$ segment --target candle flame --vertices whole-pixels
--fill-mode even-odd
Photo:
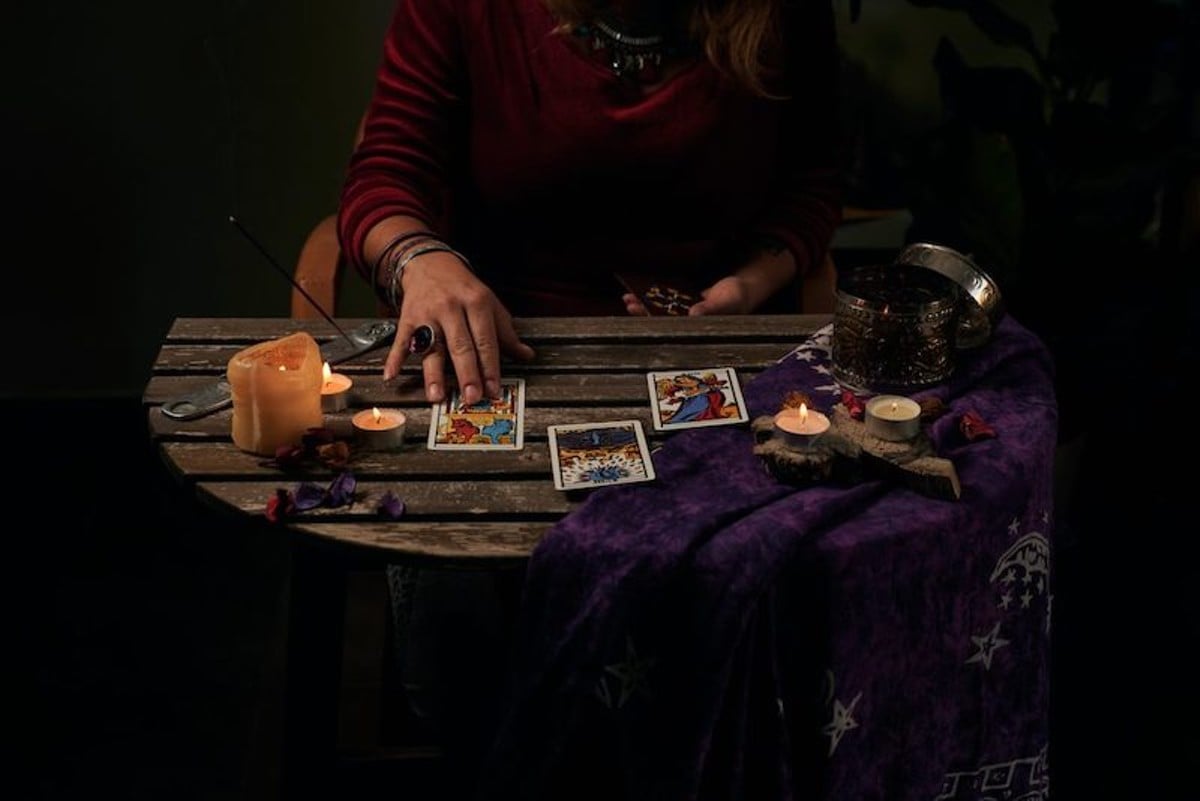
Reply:
[[[286,370],[286,366],[281,364],[279,367],[279,371],[281,372],[285,372]]]
[[[380,421],[382,416],[381,413],[377,407],[373,407],[372,412],[373,420],[377,423]]]
[[[808,410],[806,404],[802,403],[799,408],[799,412],[800,422],[802,423],[806,422],[808,415]]]
[[[894,413],[897,412],[898,408],[898,404],[895,400],[890,403],[890,411]]]
[[[322,370],[323,375],[323,379],[326,384],[330,382],[332,373],[328,362],[324,362]]]

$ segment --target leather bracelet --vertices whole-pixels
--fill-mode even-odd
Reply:
[[[404,270],[412,261],[420,256],[434,252],[447,252],[459,259],[469,271],[474,272],[473,267],[468,259],[461,253],[442,241],[431,237],[431,241],[424,243],[418,243],[404,251],[399,257],[394,260],[389,287],[388,299],[392,309],[397,312],[399,311],[400,284]]]

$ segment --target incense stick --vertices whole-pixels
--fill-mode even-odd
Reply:
[[[229,215],[229,220],[242,234],[291,285],[305,297],[308,301],[341,336],[347,340],[353,342],[349,336],[305,289],[296,281],[290,272],[283,268],[246,228],[240,222],[235,216]]]

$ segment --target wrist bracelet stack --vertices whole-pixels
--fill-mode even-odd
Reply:
[[[389,242],[381,252],[375,263],[373,272],[376,282],[375,287],[379,287],[379,269],[386,263],[390,272],[387,284],[387,301],[394,312],[399,313],[401,293],[401,280],[405,269],[412,261],[420,256],[434,252],[447,252],[459,259],[473,273],[473,267],[465,256],[428,230],[418,230],[402,233]]]

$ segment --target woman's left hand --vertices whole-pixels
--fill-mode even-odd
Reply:
[[[710,315],[725,315],[748,314],[754,307],[749,287],[742,277],[735,275],[723,278],[701,292],[702,300],[694,304],[688,312],[689,316]]]

